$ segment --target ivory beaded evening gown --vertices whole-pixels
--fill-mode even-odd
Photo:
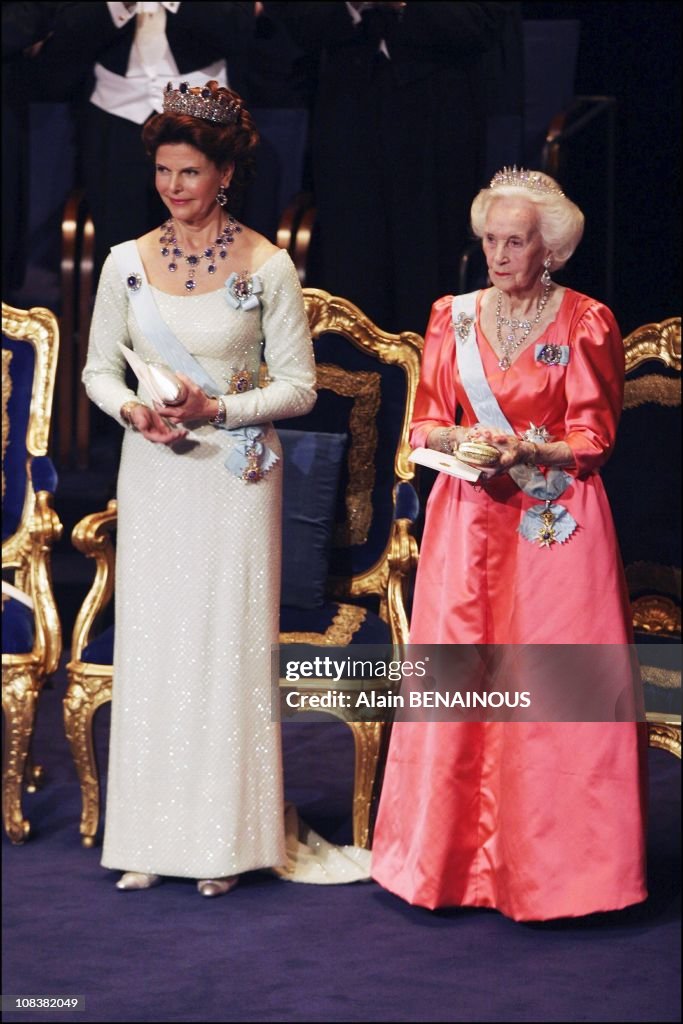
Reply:
[[[171,447],[151,443],[130,429],[125,432],[117,492],[116,638],[103,865],[109,868],[197,878],[224,876],[285,863],[281,759],[278,726],[271,721],[270,656],[278,636],[282,466],[280,461],[258,483],[246,483],[223,465],[235,441],[228,431],[206,424],[193,426],[187,439]],[[279,251],[257,271],[264,286],[257,309],[233,308],[225,299],[225,287],[203,295],[174,296],[152,288],[159,311],[169,327],[218,384],[244,369],[257,376],[263,348],[271,380],[268,387],[226,396],[229,428],[262,423],[267,445],[280,454],[279,441],[270,421],[307,413],[315,400],[315,376],[310,333],[295,268],[285,251]],[[105,265],[94,313],[84,382],[93,401],[117,419],[122,404],[135,396],[124,383],[124,360],[116,342],[131,346],[145,360],[159,359],[136,323],[125,284],[110,257]]]

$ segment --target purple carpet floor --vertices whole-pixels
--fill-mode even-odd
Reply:
[[[486,910],[427,911],[409,906],[370,883],[336,887],[296,885],[259,873],[247,876],[231,895],[213,900],[202,899],[190,880],[168,880],[149,892],[120,893],[113,884],[117,875],[99,867],[99,848],[84,850],[78,834],[79,792],[61,722],[62,674],[42,696],[34,752],[49,777],[40,792],[23,798],[33,832],[27,844],[15,848],[4,839],[4,926],[3,991],[6,996],[85,996],[84,1011],[35,1010],[4,1011],[4,1021],[294,1021],[680,1021],[679,963],[680,915],[680,763],[669,753],[650,751],[649,899],[641,907],[579,920],[523,925]],[[349,842],[353,752],[350,732],[342,723],[285,725],[284,740],[287,796],[318,831],[337,842]],[[100,763],[106,765],[107,707],[95,720]]]

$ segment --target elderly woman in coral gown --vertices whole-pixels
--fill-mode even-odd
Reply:
[[[621,336],[613,314],[603,303],[552,282],[551,272],[565,265],[583,236],[583,215],[550,177],[540,173],[505,169],[474,199],[471,225],[482,242],[492,286],[470,295],[441,297],[434,305],[427,333],[423,369],[412,427],[412,444],[451,453],[464,443],[495,447],[496,468],[481,487],[441,473],[430,495],[411,623],[411,644],[606,644],[623,646],[632,641],[628,598],[612,518],[599,470],[613,449],[622,404],[624,361]],[[372,853],[374,879],[409,902],[430,908],[445,906],[490,906],[517,920],[540,920],[622,908],[645,899],[644,854],[644,731],[637,722],[402,722],[393,728]]]

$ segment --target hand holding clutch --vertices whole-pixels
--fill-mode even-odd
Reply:
[[[186,400],[188,392],[185,384],[166,366],[162,364],[151,363],[146,365],[148,369],[158,393],[162,397],[154,399],[163,405],[170,406],[181,404]]]
[[[460,443],[454,453],[457,458],[468,465],[483,469],[491,469],[496,467],[499,463],[501,454],[498,448],[484,441],[480,441],[469,440]]]
[[[172,406],[183,403],[187,397],[187,387],[168,366],[160,363],[147,363],[138,355],[134,351],[119,343],[119,347],[138,380],[142,383],[152,400],[160,405]]]

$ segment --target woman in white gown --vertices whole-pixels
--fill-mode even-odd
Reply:
[[[315,402],[313,349],[297,274],[286,252],[236,221],[227,209],[244,183],[257,135],[239,96],[211,81],[204,88],[166,88],[163,113],[149,120],[142,135],[155,165],[156,187],[171,217],[160,229],[113,249],[103,269],[97,295],[84,380],[89,396],[100,408],[126,426],[118,485],[116,642],[103,866],[125,872],[117,884],[122,889],[147,889],[165,875],[197,878],[200,893],[211,897],[231,890],[241,872],[285,863],[281,761],[278,726],[271,721],[270,654],[278,635],[282,464],[272,420],[306,413]],[[145,362],[137,394],[126,385],[125,372],[130,349]],[[151,363],[170,365],[176,380],[158,375],[145,385]],[[154,402],[154,387],[168,387],[175,404]],[[270,380],[259,388],[258,375],[263,354]]]

